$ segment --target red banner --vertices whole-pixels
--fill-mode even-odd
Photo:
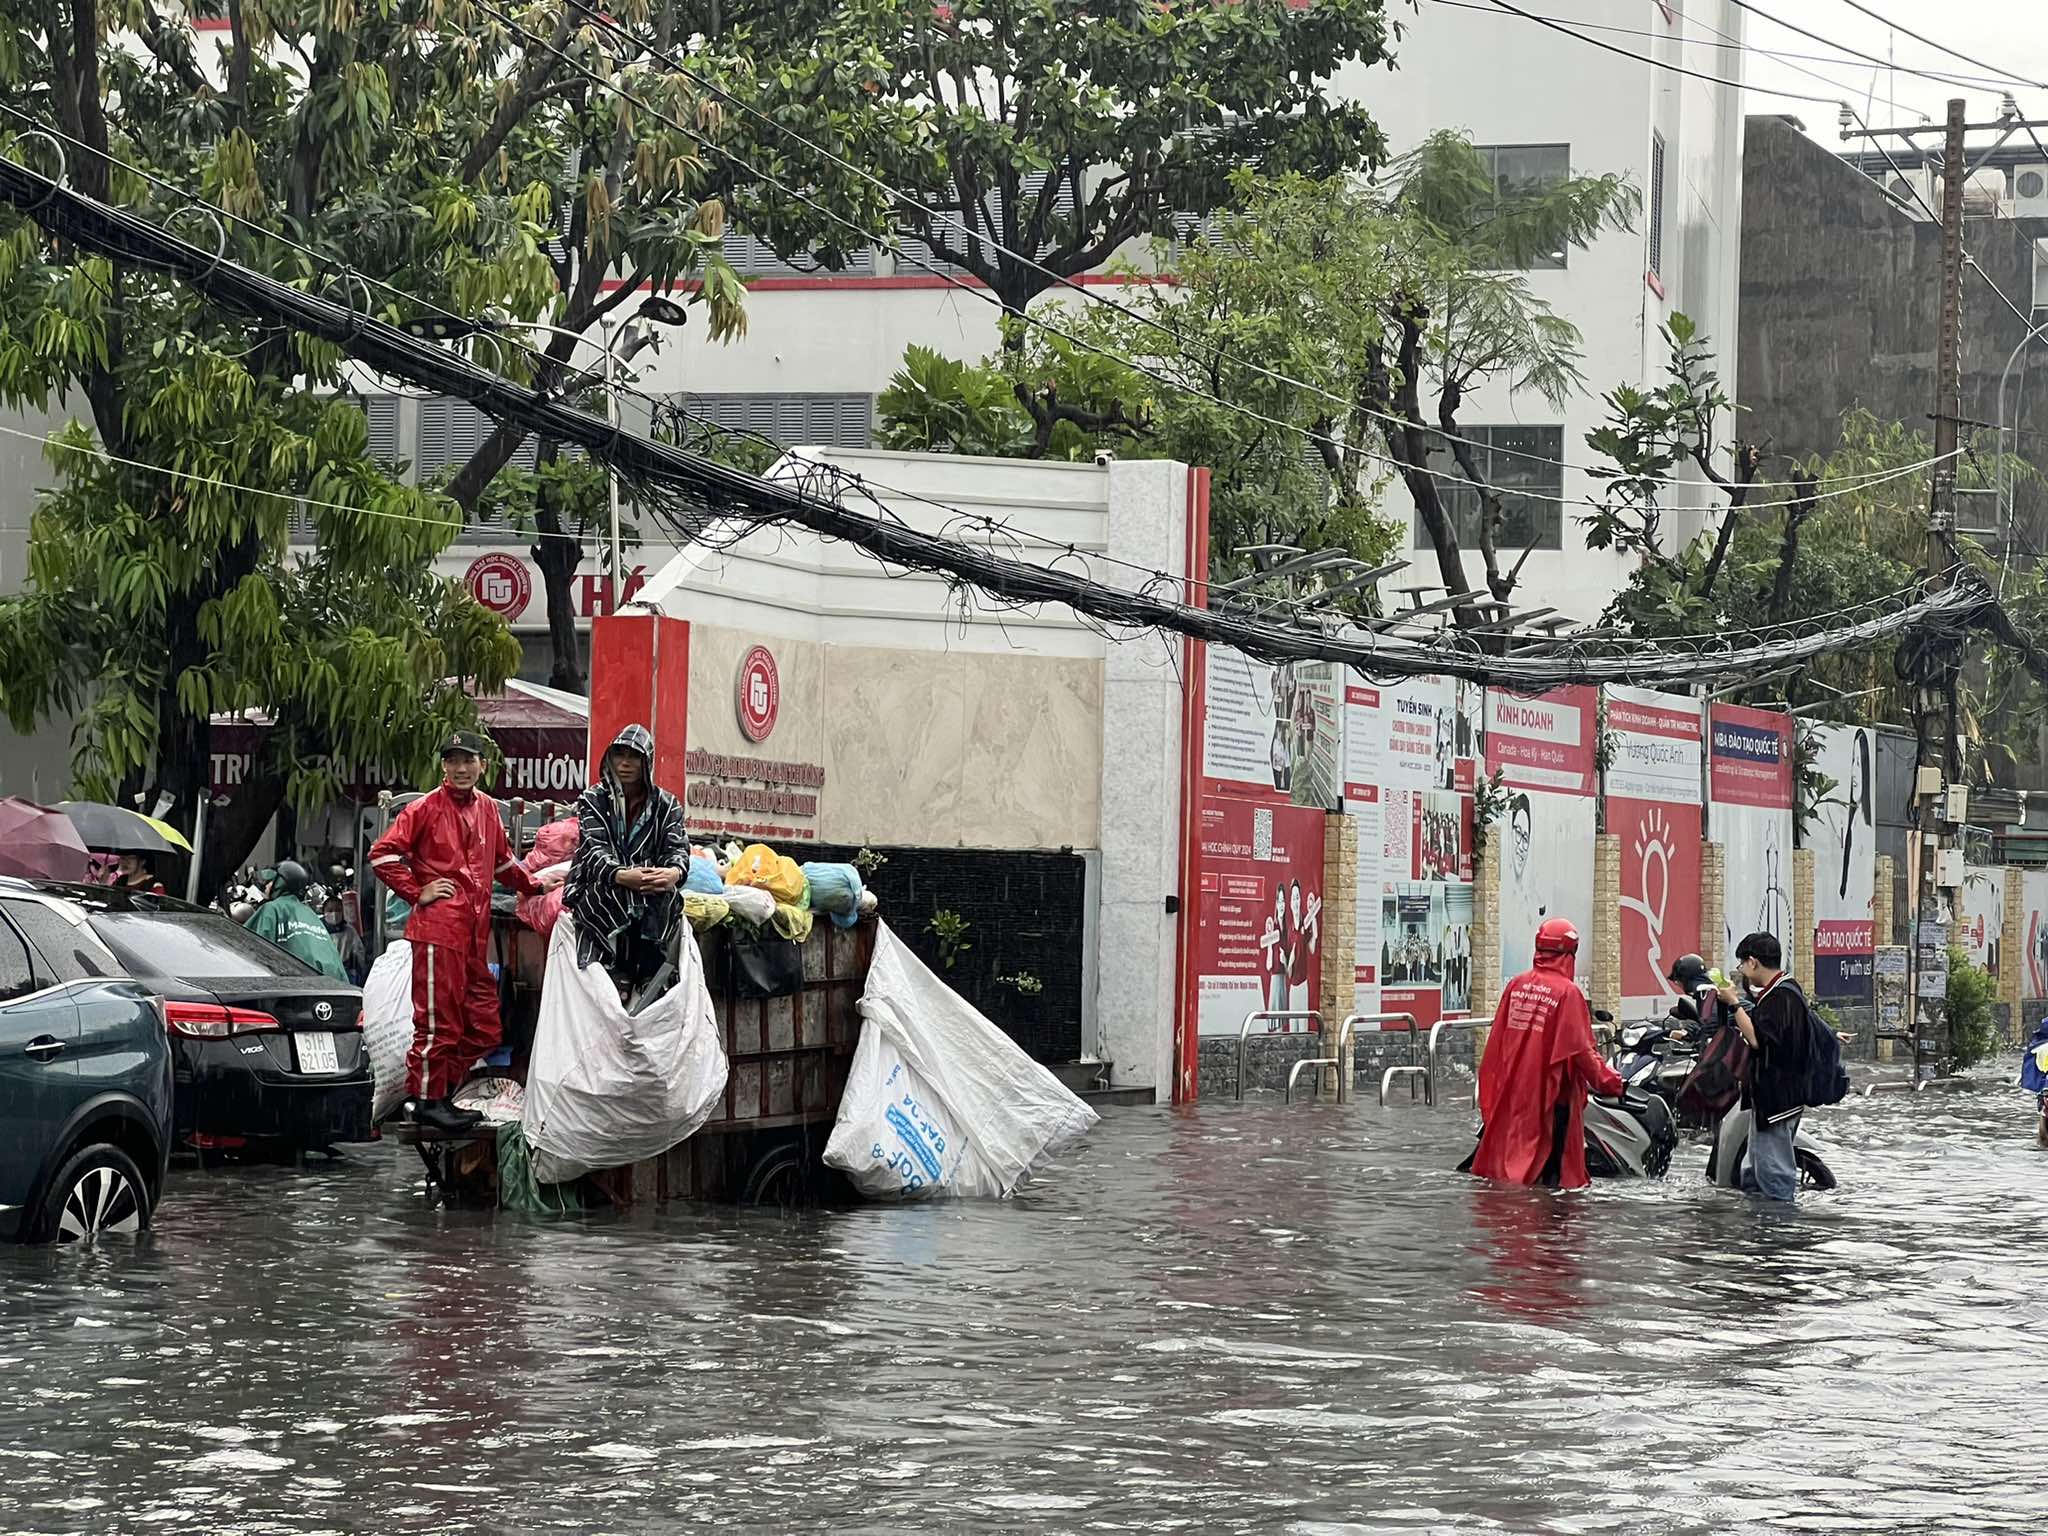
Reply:
[[[1505,783],[1512,787],[1589,796],[1595,792],[1597,715],[1597,692],[1591,685],[1563,688],[1533,699],[1498,690],[1487,690],[1484,751],[1487,770],[1501,770]]]
[[[1666,979],[1672,963],[1683,953],[1700,951],[1702,811],[1698,805],[1611,797],[1607,802],[1607,825],[1620,839],[1620,929],[1623,996],[1633,999],[1659,998],[1674,993]]]
[[[1323,812],[1314,808],[1264,804],[1236,796],[1205,795],[1200,802],[1198,849],[1198,919],[1192,954],[1201,1034],[1235,1036],[1247,1014],[1257,1011],[1302,1011],[1320,1008],[1320,960],[1323,943]],[[1302,1032],[1307,1024],[1295,1022],[1273,1028]],[[1335,941],[1348,944],[1350,935],[1335,935]]]

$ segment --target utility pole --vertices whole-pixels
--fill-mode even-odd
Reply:
[[[1942,822],[1948,811],[1945,791],[1962,780],[1956,719],[1959,654],[1955,643],[1944,636],[1922,660],[1915,705],[1919,853],[1909,965],[1916,1081],[1926,1075],[1930,1056],[1937,1071],[1945,1070],[1950,1054],[1946,1026],[1947,950],[1951,916],[1942,881]],[[1964,195],[1966,176],[1964,100],[1948,102],[1942,193],[1942,259],[1935,411],[1935,452],[1923,571],[1935,590],[1947,586],[1955,560],[1954,519],[1959,417],[1961,413],[1960,346]],[[1931,738],[1937,728],[1943,735],[1938,752]]]

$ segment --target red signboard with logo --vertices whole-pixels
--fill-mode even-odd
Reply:
[[[774,657],[765,646],[755,645],[741,660],[736,687],[738,722],[747,740],[758,743],[765,740],[774,728],[779,710],[779,676]]]

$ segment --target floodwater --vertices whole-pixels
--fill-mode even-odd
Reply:
[[[1843,1190],[1777,1213],[1703,1186],[1700,1149],[1682,1148],[1671,1180],[1565,1197],[1481,1186],[1448,1170],[1470,1143],[1470,1111],[1258,1104],[1110,1111],[1092,1136],[1015,1203],[780,1215],[695,1208],[557,1222],[428,1209],[399,1148],[368,1150],[333,1168],[178,1173],[155,1236],[120,1247],[0,1251],[0,1531],[445,1532],[837,1531],[1548,1532],[2038,1532],[2048,1527],[2040,1403],[2048,1371],[2048,1156],[2032,1150],[2030,1106],[2010,1091],[1855,1100],[1823,1116]]]

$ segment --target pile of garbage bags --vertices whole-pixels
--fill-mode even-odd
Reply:
[[[735,843],[720,849],[694,848],[685,887],[685,909],[693,928],[700,933],[734,919],[755,929],[768,929],[799,945],[809,939],[818,915],[846,929],[877,908],[874,896],[865,890],[858,869],[849,864],[802,863],[759,842],[743,846]]]

